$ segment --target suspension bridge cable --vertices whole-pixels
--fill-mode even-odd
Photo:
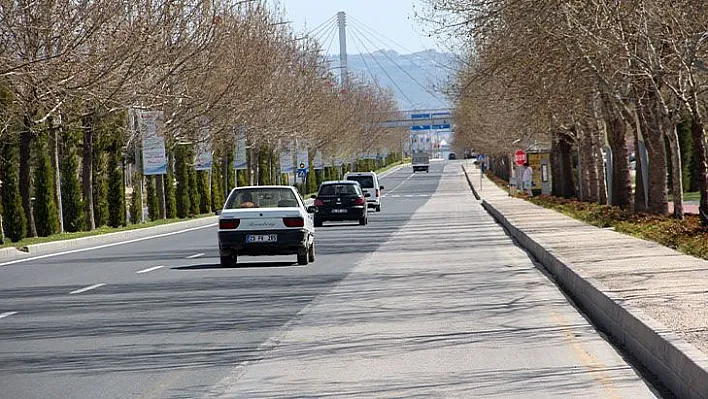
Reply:
[[[324,38],[324,40],[322,43],[323,47],[327,42],[327,48],[325,54],[329,54],[329,52],[336,36],[337,29],[337,25],[335,24],[336,25],[332,25]]]
[[[413,81],[417,85],[425,91],[436,99],[439,100],[438,94],[432,91],[427,87],[421,83],[413,76],[409,72],[403,68],[393,59],[384,51],[381,51],[385,58],[386,58]],[[363,37],[367,41],[374,46],[376,46],[376,44],[370,40],[367,36],[356,27],[352,26],[352,30]]]
[[[355,47],[359,54],[358,54],[364,64],[366,69],[371,77],[373,82],[378,85],[378,80],[377,78],[369,66],[369,64],[364,56],[364,54],[359,47],[356,41],[352,39],[352,43],[353,42]]]
[[[381,64],[376,57],[373,56],[371,52],[361,40],[357,36],[353,35],[352,38],[360,43],[367,53],[378,66],[387,77],[402,96],[411,106],[415,106],[413,102],[400,87],[397,83],[391,76],[388,72]]]
[[[393,44],[408,53],[414,54],[414,52],[392,39],[391,39],[375,30],[357,19],[350,16],[350,20],[359,26],[362,30],[366,31],[374,37],[378,37],[378,41],[385,46],[390,46],[388,45]],[[449,66],[442,63],[433,58],[434,59],[427,59],[417,55],[415,56],[419,59],[425,60],[427,64],[432,63],[441,68],[456,71],[454,67]],[[424,68],[419,65],[419,69],[424,70]],[[388,41],[388,43],[381,39],[382,38]]]
[[[326,20],[316,27],[312,29],[309,31],[308,35],[313,36],[317,39],[318,38],[320,37],[322,32],[324,31],[328,31],[331,29],[331,25],[327,25],[332,23],[336,19],[336,15],[335,15]]]

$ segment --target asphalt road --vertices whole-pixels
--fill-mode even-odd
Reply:
[[[475,204],[460,183],[459,164],[435,162],[430,173],[413,174],[409,166],[382,179],[386,187],[382,213],[371,213],[369,226],[330,223],[316,230],[317,261],[306,267],[296,266],[295,257],[239,258],[239,268],[219,268],[215,227],[149,240],[0,266],[0,398],[188,397],[225,396],[243,397],[332,395],[337,396],[481,395],[550,396],[650,397],[654,394],[618,353],[597,333],[491,219]],[[483,386],[474,385],[480,376],[469,372],[470,367],[483,367]]]

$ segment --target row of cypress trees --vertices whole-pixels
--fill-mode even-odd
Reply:
[[[196,150],[190,145],[176,145],[169,152],[168,173],[163,176],[142,176],[136,171],[132,174],[133,190],[128,203],[126,199],[125,174],[128,170],[127,165],[135,162],[131,157],[132,151],[125,152],[123,138],[120,134],[101,134],[94,145],[91,169],[93,181],[92,194],[96,227],[106,226],[117,227],[140,223],[143,206],[147,206],[149,220],[184,218],[209,213],[223,205],[226,194],[237,184],[241,186],[251,184],[251,179],[246,170],[235,170],[229,166],[233,164],[233,154],[215,154],[212,171],[196,171],[192,165]],[[47,131],[40,131],[33,140],[31,186],[33,200],[31,209],[38,237],[60,233],[60,225],[66,233],[87,230],[80,176],[81,130],[69,130],[53,136]],[[24,210],[19,189],[19,147],[16,137],[8,136],[0,143],[0,177],[2,181],[0,206],[5,237],[15,242],[31,235],[31,229]],[[369,171],[400,160],[396,153],[382,160],[363,160],[341,167],[328,167],[311,173],[305,185],[297,185],[302,193],[314,192],[322,181],[341,179],[343,173],[352,170]],[[255,153],[260,170],[254,184],[278,184],[274,153]],[[60,210],[56,186],[57,171],[60,179],[61,205]],[[57,160],[53,159],[54,143],[53,137],[59,138]],[[280,183],[287,184],[288,176],[280,175]],[[160,210],[162,192],[164,195],[164,211]],[[144,191],[137,188],[142,182]]]

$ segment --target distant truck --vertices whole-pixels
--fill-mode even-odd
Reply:
[[[426,152],[417,152],[412,154],[412,164],[414,173],[418,171],[424,171],[427,173],[429,173],[430,154]]]

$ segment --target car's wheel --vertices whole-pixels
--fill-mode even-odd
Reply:
[[[236,256],[232,255],[228,255],[226,256],[222,256],[220,257],[220,261],[221,267],[232,267],[236,265],[237,261],[237,260]]]
[[[314,262],[315,260],[315,245],[314,240],[313,242],[310,246],[308,252],[308,258],[309,262]]]
[[[375,211],[377,212],[381,212],[381,205],[377,205]]]
[[[308,265],[309,261],[309,250],[307,247],[303,247],[298,250],[297,259],[297,261],[299,265]]]
[[[363,225],[362,226],[367,224],[368,222],[368,218],[365,216],[359,219],[359,225]]]
[[[323,225],[323,221],[320,219],[315,219],[314,222],[314,226],[317,227],[322,227]]]

